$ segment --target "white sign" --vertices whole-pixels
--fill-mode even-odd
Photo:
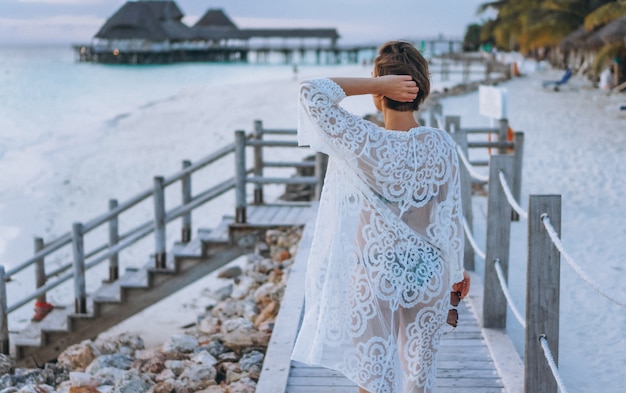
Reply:
[[[492,86],[480,85],[479,88],[479,113],[492,119],[507,119],[507,93],[506,89]]]

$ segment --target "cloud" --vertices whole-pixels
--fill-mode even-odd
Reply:
[[[106,0],[17,0],[17,3],[33,3],[42,4],[63,5],[86,5],[101,4],[106,3]]]
[[[36,18],[0,18],[0,42],[5,43],[70,43],[89,42],[93,36],[105,22],[105,19],[92,15],[59,15],[55,16]]]

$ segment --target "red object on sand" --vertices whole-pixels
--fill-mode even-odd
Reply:
[[[35,304],[34,312],[34,316],[32,317],[32,321],[40,321],[52,310],[54,306],[50,303],[37,301]]]

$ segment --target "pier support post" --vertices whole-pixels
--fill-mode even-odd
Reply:
[[[36,259],[35,266],[35,278],[36,288],[38,289],[44,286],[46,283],[45,262],[44,257]],[[43,239],[39,237],[34,237],[34,251],[36,256],[44,247],[44,243]],[[46,303],[47,301],[46,293],[42,293],[36,297],[36,303]]]
[[[317,180],[315,187],[315,193],[313,199],[319,202],[323,187],[326,173],[328,162],[328,156],[323,153],[317,152],[315,156],[315,162],[314,173]]]
[[[154,215],[155,237],[155,252],[154,257],[156,269],[164,269],[167,267],[166,256],[166,222],[164,184],[164,179],[162,176],[154,177],[154,191],[153,195],[154,203]]]
[[[473,231],[472,193],[471,186],[471,177],[468,170],[459,158],[461,196],[462,202],[463,215],[469,231]],[[446,119],[446,128],[448,132],[454,129],[455,131],[452,135],[458,146],[467,158],[468,154],[467,139],[467,132],[460,127],[460,117],[456,116],[448,116]],[[469,240],[467,235],[465,235],[464,250],[464,268],[469,271],[475,271],[475,255],[474,250]]]
[[[246,142],[245,131],[239,130],[235,132],[235,182],[236,202],[235,223],[246,223],[246,158],[245,154]]]
[[[436,103],[432,105],[429,112],[430,116],[429,121],[429,126],[431,127],[438,128],[439,126],[438,121],[438,117],[442,116],[443,111],[441,103],[437,102]]]
[[[509,155],[491,155],[490,164],[487,223],[484,282],[483,311],[483,327],[502,329],[506,327],[507,301],[500,287],[494,263],[498,259],[505,278],[508,282],[508,273],[510,238],[511,208],[499,180],[499,173],[503,172],[509,182],[513,175],[513,157]]]
[[[84,243],[83,227],[82,223],[74,223],[72,228],[73,260],[74,284],[75,306],[75,314],[87,314],[85,270]]]
[[[498,134],[498,141],[502,143],[503,143],[507,142],[509,125],[508,119],[500,119],[499,121]],[[502,146],[498,148],[498,153],[501,154],[506,154],[507,152],[507,148],[503,146]]]
[[[119,217],[116,213],[110,220],[108,224],[109,236],[109,240],[108,245],[110,249],[111,249],[117,245],[119,241]],[[112,282],[116,281],[119,277],[119,253],[115,251],[109,258],[109,273],[108,282]],[[115,199],[110,199],[108,203],[109,211],[114,211],[118,206],[118,201]]]
[[[4,265],[0,265],[0,353],[5,355],[9,355],[10,351],[9,340],[8,317],[8,307],[7,302],[8,302],[6,290],[5,271]]]
[[[254,146],[253,149],[254,171],[254,176],[259,178],[263,177],[263,146]],[[264,204],[263,189],[263,184],[259,183],[255,183],[254,190],[254,205]],[[262,121],[256,120],[254,123],[254,138],[257,140],[263,140],[263,126]]]
[[[513,196],[518,203],[521,201],[522,175],[523,160],[524,142],[524,132],[515,132],[514,139],[514,174],[512,188],[512,192]],[[512,213],[512,217],[511,217],[513,221],[519,221],[519,214],[513,210]]]
[[[527,263],[526,318],[524,369],[524,392],[528,393],[537,392],[558,392],[558,386],[552,374],[540,343],[540,337],[545,336],[547,340],[555,361],[558,365],[559,333],[560,257],[560,253],[551,240],[543,223],[543,218],[546,214],[560,238],[561,226],[561,195],[537,195],[529,197],[528,234],[528,259]]]
[[[188,243],[191,241],[192,225],[192,220],[191,211],[183,214],[182,217],[181,242],[184,243]],[[182,195],[182,205],[185,205],[191,202],[192,198],[192,191],[191,174],[189,173],[184,175],[181,179]],[[188,160],[184,160],[182,163],[183,170],[190,167],[193,164]]]

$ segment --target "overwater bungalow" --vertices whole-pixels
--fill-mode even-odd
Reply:
[[[166,0],[144,0],[140,1],[129,1],[113,14],[95,35],[91,45],[74,45],[79,62],[92,62],[134,64],[146,64],[194,61],[248,61],[251,53],[257,61],[268,58],[270,53],[281,53],[285,62],[292,62],[295,54],[300,54],[303,58],[306,51],[312,51],[316,53],[317,62],[321,62],[323,52],[327,61],[337,62],[343,56],[356,63],[359,47],[341,48],[337,45],[339,35],[336,29],[330,28],[307,29],[299,28],[277,29],[241,29],[220,9],[209,9],[191,28],[182,21],[184,15],[175,2]]]

